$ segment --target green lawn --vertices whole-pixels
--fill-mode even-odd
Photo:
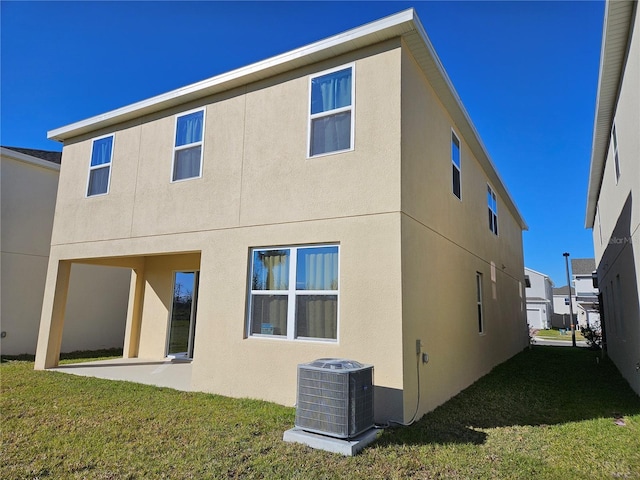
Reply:
[[[264,478],[415,479],[449,478],[572,479],[640,478],[640,398],[634,394],[609,361],[596,362],[597,353],[585,349],[533,346],[507,362],[409,428],[387,429],[379,440],[356,457],[344,457],[281,441],[283,431],[293,426],[295,409],[260,401],[231,399],[213,395],[180,392],[156,387],[75,376],[61,373],[33,371],[32,361],[8,361],[0,366],[2,392],[0,405],[2,441],[0,472],[1,479],[67,478],[108,479]]]
[[[546,330],[538,330],[536,334],[537,337],[558,340],[562,340],[570,342],[572,339],[571,330],[567,328],[565,334],[560,333],[559,329],[548,329]],[[578,328],[576,331],[576,340],[580,341],[585,339]]]

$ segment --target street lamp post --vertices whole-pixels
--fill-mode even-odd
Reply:
[[[565,257],[565,261],[567,281],[569,298],[570,321],[572,336],[572,346],[576,348],[576,340],[574,320],[573,313],[572,303],[571,288],[571,284],[570,280],[568,258],[571,255],[567,252],[563,253],[563,255]]]

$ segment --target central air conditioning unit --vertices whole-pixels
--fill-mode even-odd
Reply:
[[[298,365],[298,387],[295,426],[307,431],[339,438],[351,438],[373,427],[373,366],[365,365],[352,360],[327,358],[316,360],[312,362]]]

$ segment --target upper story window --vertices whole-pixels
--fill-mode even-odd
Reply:
[[[496,235],[498,235],[498,225],[497,202],[497,198],[495,193],[489,185],[487,185],[487,197],[488,209],[489,229]]]
[[[87,191],[87,197],[92,196],[107,194],[109,190],[110,178],[110,170],[113,152],[113,134],[105,137],[93,139]]]
[[[303,246],[272,249],[256,249],[252,250],[249,284],[250,293],[249,304],[248,335],[275,337],[294,339],[337,340],[338,309],[339,247],[335,245],[322,245],[320,246]]]
[[[457,198],[461,199],[461,171],[460,148],[460,143],[454,132],[452,132],[451,139],[451,149],[452,171],[452,190],[454,194]]]
[[[615,123],[612,128],[612,139],[614,154],[614,159],[615,173],[616,185],[620,177],[620,166],[619,161],[618,148],[616,128]]]
[[[310,78],[310,106],[309,129],[309,157],[353,149],[353,113],[354,87],[353,76],[354,66],[345,68],[341,67]]]
[[[204,110],[198,110],[181,115],[176,117],[175,139],[172,172],[172,181],[182,180],[200,177],[202,170],[203,137],[204,125]]]

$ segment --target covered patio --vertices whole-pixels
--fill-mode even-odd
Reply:
[[[118,358],[112,359],[61,365],[48,370],[64,373],[113,380],[119,380],[170,388],[182,391],[191,391],[191,382],[192,366],[190,361],[170,359],[156,360],[137,358]]]

